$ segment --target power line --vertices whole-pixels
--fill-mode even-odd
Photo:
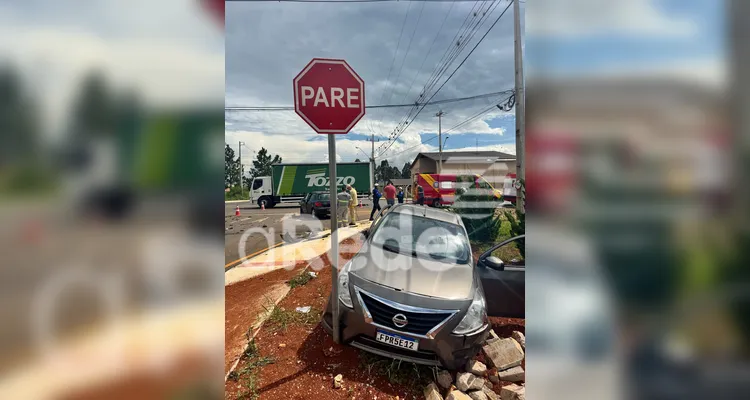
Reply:
[[[466,61],[491,31],[494,27],[505,14],[510,7],[514,3],[509,2],[508,6],[502,12],[476,44],[459,65],[428,100],[425,104],[429,103],[429,102],[445,85],[450,80]],[[413,122],[425,106],[422,106],[419,111],[404,129],[393,140],[386,148],[381,154],[389,148],[395,141]]]
[[[403,150],[402,151],[391,154],[390,157],[393,157],[404,153],[414,149],[424,144],[437,138],[438,138],[438,135],[435,135],[425,140],[419,144]],[[382,158],[385,155],[381,155]]]
[[[405,98],[407,98],[412,89],[413,85],[418,77],[426,61],[429,57],[432,52],[433,47],[441,33],[445,23],[452,10],[456,3],[452,1],[451,5],[442,21],[437,33],[434,38],[428,51],[414,77],[407,91],[406,90]]]
[[[434,86],[447,69],[453,62],[465,45],[465,41],[461,43],[462,31],[467,31],[481,10],[481,3],[476,2],[470,11],[467,15],[453,38],[449,41],[449,45],[441,57],[432,73],[431,73],[422,89],[420,94],[416,101],[423,100],[424,97]],[[406,125],[412,113],[418,109],[418,107],[412,107],[399,121],[391,133],[389,139],[393,139],[396,135],[398,128]],[[382,149],[388,142],[385,142],[379,146],[378,150]],[[479,10],[475,11],[476,6],[479,6]],[[456,46],[452,45],[458,40]]]
[[[406,14],[405,14],[400,33],[396,49],[394,50],[394,54],[392,60],[389,70],[388,75],[386,82],[386,86],[381,96],[380,103],[384,103],[385,95],[388,91],[388,86],[387,86],[390,82],[391,75],[394,64],[397,57],[404,31],[408,17],[411,7],[411,3],[409,3]],[[378,120],[378,130],[382,125]]]
[[[439,100],[428,103],[415,103],[419,106],[424,105],[434,105],[451,103],[477,99],[492,97],[505,94],[513,90],[504,90],[506,91],[495,92],[459,98],[447,99]],[[231,106],[229,107],[225,107],[225,111],[293,111],[295,106]],[[385,108],[412,107],[416,104],[414,103],[410,103],[406,104],[395,104],[377,105],[365,106],[366,109]]]
[[[446,133],[451,132],[459,128],[464,126],[469,123],[472,122],[481,116],[495,109],[496,105],[495,106],[494,104],[489,107],[483,110],[463,121],[446,131]]]
[[[446,134],[453,131],[466,124],[474,120],[480,116],[487,113],[497,107],[497,104],[501,103],[509,99],[514,95],[512,95],[495,104],[493,104],[488,108],[483,110],[469,118],[456,125],[448,130],[444,131],[443,134]],[[434,136],[417,145],[389,155],[389,157],[393,157],[413,149],[438,137],[440,135],[434,135]],[[381,158],[386,156],[387,150],[380,154]]]
[[[404,65],[411,47],[412,42],[419,25],[424,9],[425,4],[423,1],[418,18],[408,44],[407,49],[401,64],[396,78],[395,83],[398,83]],[[391,90],[387,100],[387,102],[390,102],[392,97],[395,90],[395,85]]]
[[[439,66],[425,85],[420,96],[420,99],[433,88],[463,50],[470,42],[477,31],[484,24],[488,11],[490,15],[501,2],[497,1],[482,12],[481,6],[475,12],[475,8],[479,3],[475,4],[459,30],[453,38],[449,47],[441,60],[442,66]],[[403,124],[402,131],[397,133],[398,129],[394,129],[389,138],[395,141],[413,122],[422,110],[416,107],[410,110],[397,127]],[[474,15],[465,29],[464,25],[471,15]],[[447,81],[429,98],[433,98]],[[387,142],[379,147],[378,151],[384,146],[393,144]],[[416,111],[410,122],[409,119],[413,111]],[[474,24],[474,19],[479,15],[479,19]],[[456,41],[456,47],[451,46],[454,41]]]

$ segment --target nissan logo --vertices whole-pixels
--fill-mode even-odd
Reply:
[[[396,314],[392,319],[392,321],[396,327],[401,328],[402,328],[408,324],[408,321],[405,315],[401,314]]]

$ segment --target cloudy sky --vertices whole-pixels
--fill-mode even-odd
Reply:
[[[104,72],[112,85],[133,90],[150,106],[163,107],[212,103],[218,105],[223,101],[224,63],[224,37],[220,24],[210,18],[197,0],[58,0],[0,1],[0,62],[17,66],[26,78],[25,82],[39,101],[47,134],[58,139],[73,98],[77,94],[82,77],[93,68]]]
[[[448,77],[507,6],[507,1],[478,3],[470,2],[416,2],[341,4],[255,3],[229,2],[226,11],[226,106],[290,106],[293,102],[292,79],[314,57],[344,58],[365,81],[367,105],[413,103],[448,49],[456,47],[454,38],[468,16],[479,10],[483,21],[465,49],[442,77],[435,89]],[[250,153],[245,163],[249,163],[253,156],[250,151],[265,147],[290,162],[327,160],[326,137],[316,134],[293,111],[257,112],[237,112],[226,113],[226,141],[236,147],[239,140],[247,143],[242,155]],[[432,100],[439,100],[466,97],[508,90],[514,87],[513,30],[512,6],[460,69]],[[402,165],[419,151],[436,149],[438,124],[435,114],[442,106],[444,131],[508,98],[508,93],[474,100],[426,107],[384,156],[393,164]],[[446,149],[474,148],[493,149],[514,153],[514,113],[495,109],[447,135]],[[344,161],[367,158],[356,147],[360,147],[369,154],[371,133],[383,142],[411,109],[407,108],[371,109],[347,136],[337,137],[337,155]]]
[[[289,106],[293,103],[292,79],[312,57],[344,58],[366,82],[367,105],[414,102],[448,47],[454,46],[454,37],[465,20],[478,6],[473,2],[417,2],[336,4],[261,3],[229,2],[226,13],[226,106]],[[534,0],[534,5],[525,16],[525,3],[521,4],[529,48],[525,64],[532,72],[574,74],[620,71],[631,74],[643,67],[649,74],[661,68],[671,75],[677,69],[707,80],[721,75],[723,56],[723,9],[721,3],[696,0],[635,0],[625,1],[593,0]],[[243,149],[246,164],[253,158],[252,151],[265,147],[290,162],[327,160],[326,138],[317,135],[293,112],[231,111],[226,114],[226,142],[236,148],[239,140],[248,144]],[[514,83],[512,6],[434,100],[457,98],[511,89]],[[427,107],[383,156],[398,165],[411,160],[418,151],[436,151],[437,107],[444,109],[443,129],[447,130],[506,98],[498,97]],[[446,149],[493,149],[514,153],[514,114],[495,109],[448,134]],[[347,161],[365,157],[356,147],[369,152],[369,134],[375,134],[383,142],[410,109],[393,108],[369,110],[348,136],[336,138],[338,158]],[[509,2],[500,0],[472,40],[442,79],[451,73]]]

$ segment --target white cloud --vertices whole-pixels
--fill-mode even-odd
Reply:
[[[604,0],[534,0],[535,4],[526,14],[526,34],[536,36],[577,37],[604,34],[618,34],[632,36],[687,37],[694,35],[697,30],[695,22],[683,17],[677,17],[657,8],[653,0],[632,0],[626,1]]]
[[[681,81],[706,87],[708,89],[719,90],[726,89],[728,74],[728,67],[725,61],[717,57],[685,59],[672,61],[625,64],[620,63],[600,66],[594,71],[576,70],[563,70],[546,72],[547,78],[560,79],[585,79],[590,81],[597,80],[636,79],[640,78],[647,79],[661,79],[673,81]]]
[[[366,83],[366,101],[367,105],[411,103],[415,100],[445,52],[455,46],[454,37],[474,5],[470,3],[428,3],[412,5],[400,48],[396,53],[401,26],[409,4],[394,3],[321,6],[290,4],[267,4],[227,2],[226,73],[226,104],[233,106],[287,106],[292,104],[292,79],[312,57],[344,58]],[[263,146],[288,161],[322,161],[327,159],[326,141],[312,141],[316,136],[302,119],[292,111],[268,112],[227,112],[227,142],[232,144],[238,136],[256,150]],[[505,15],[473,54],[432,101],[510,90],[514,84],[513,39],[513,19]],[[420,134],[437,134],[438,121],[434,114],[441,108],[447,113],[443,119],[443,130],[447,130],[483,110],[506,99],[508,95],[426,107],[385,155],[391,164],[401,166],[418,152],[437,150],[437,139],[422,145]],[[351,133],[388,137],[408,111],[408,107],[370,109]],[[455,136],[469,132],[496,135],[504,135],[503,128],[491,128],[485,121],[503,114],[500,110],[495,109],[450,134]],[[360,146],[369,154],[370,142],[339,137],[337,152],[344,160],[365,159],[355,146]],[[454,70],[504,7],[498,7],[457,60],[447,71],[434,89]],[[422,7],[423,11],[418,29],[413,28]],[[412,32],[416,32],[408,54],[406,49]],[[439,26],[449,10],[448,18],[442,31]],[[428,51],[436,36],[434,48]]]

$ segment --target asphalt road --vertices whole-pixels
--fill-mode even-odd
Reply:
[[[294,227],[296,235],[303,235],[311,230],[308,226],[304,226],[302,222],[311,220],[309,216],[300,217],[298,204],[280,204],[262,211],[255,203],[248,202],[241,202],[225,203],[225,265],[225,269],[233,266],[232,262],[255,253],[282,242],[281,236],[285,224]],[[372,204],[365,201],[362,208],[357,208],[358,221],[369,219]],[[315,229],[325,230],[330,229],[330,218],[325,218],[313,223]],[[235,216],[235,210],[239,206],[241,216]],[[253,230],[251,234],[243,236],[249,229]],[[385,201],[381,201],[381,207],[385,205]],[[239,246],[243,244],[244,250]],[[267,236],[260,232],[268,233]]]

